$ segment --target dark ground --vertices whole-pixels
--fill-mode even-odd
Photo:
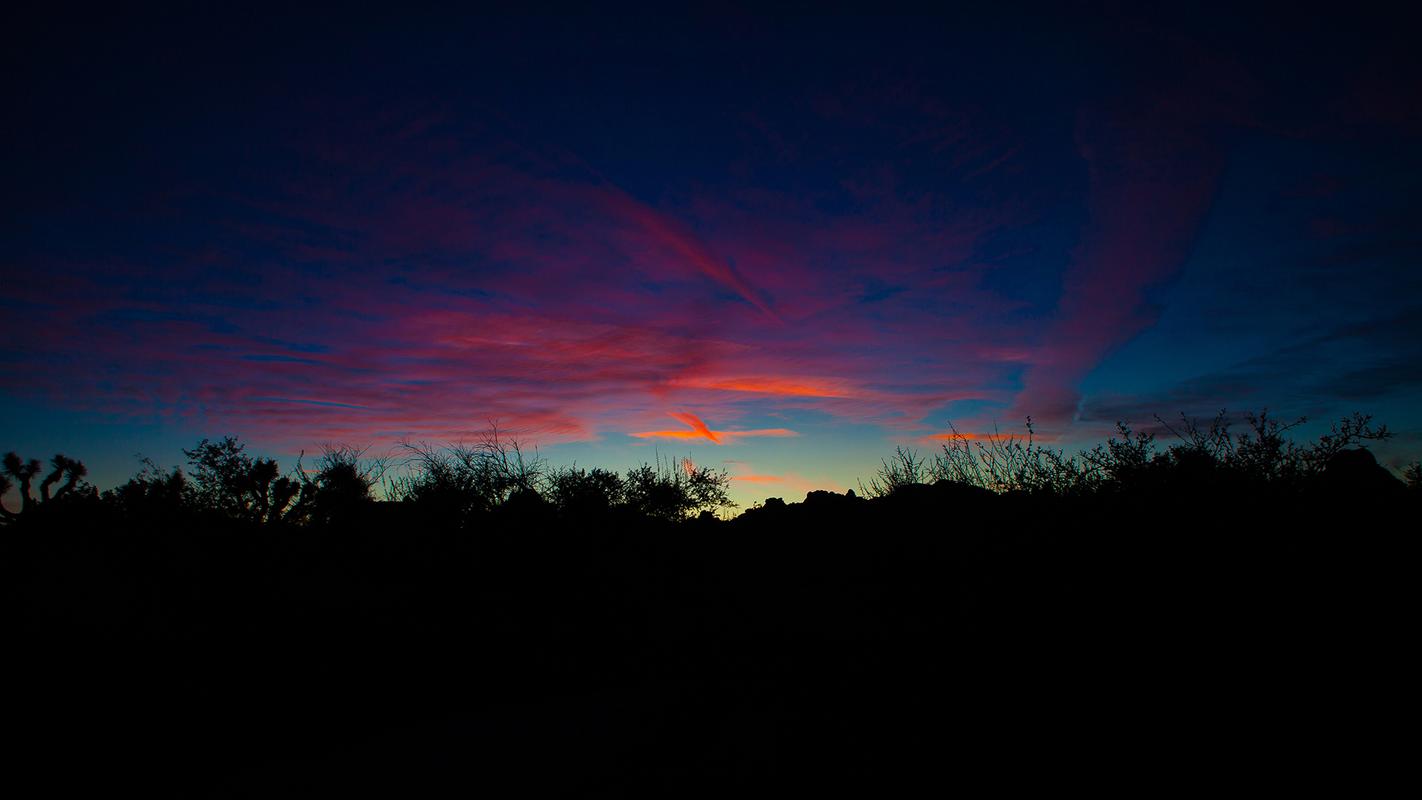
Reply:
[[[540,795],[704,794],[751,790],[1006,790],[1033,785],[1078,790],[1361,788],[1385,778],[1404,746],[1389,726],[1410,723],[1401,656],[1414,633],[1411,531],[1418,504],[1411,495],[1340,491],[1287,494],[1177,492],[1071,500],[992,495],[948,484],[872,501],[818,493],[807,503],[754,510],[731,522],[660,523],[616,514],[565,520],[537,507],[489,515],[460,530],[391,503],[323,528],[254,527],[192,514],[139,522],[92,512],[42,515],[2,531],[7,622],[9,782],[23,797],[97,792],[189,797]]]

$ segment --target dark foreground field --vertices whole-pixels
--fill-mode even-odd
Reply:
[[[87,793],[233,797],[620,794],[651,788],[684,795],[768,789],[890,791],[925,782],[932,792],[1047,784],[1063,789],[1277,789],[1284,783],[1359,788],[1378,778],[1404,745],[1387,729],[1405,713],[1399,658],[1414,634],[1411,541],[1419,504],[1414,494],[1353,485],[1280,492],[1169,487],[1127,496],[1033,498],[946,484],[905,488],[875,501],[817,492],[805,503],[755,509],[732,521],[657,522],[617,512],[560,515],[539,504],[512,504],[453,530],[406,504],[368,504],[360,515],[296,529],[249,525],[189,512],[137,521],[94,506],[33,515],[6,529],[1,543],[7,609],[7,782],[29,796]]]

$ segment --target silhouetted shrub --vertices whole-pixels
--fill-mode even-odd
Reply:
[[[1265,412],[1243,414],[1246,431],[1234,433],[1229,416],[1223,410],[1206,424],[1182,414],[1180,423],[1171,424],[1156,416],[1159,427],[1177,441],[1161,450],[1153,433],[1136,431],[1121,421],[1114,437],[1075,456],[1036,444],[1032,421],[1028,417],[1025,436],[994,434],[970,438],[953,428],[941,451],[928,460],[900,446],[862,489],[870,497],[890,495],[903,487],[943,480],[995,491],[1070,496],[1111,492],[1160,490],[1166,487],[1265,484],[1277,487],[1298,487],[1323,475],[1329,462],[1347,449],[1390,437],[1385,426],[1373,426],[1371,416],[1356,413],[1339,421],[1312,443],[1298,444],[1288,434],[1307,419],[1282,424]]]
[[[329,524],[349,519],[374,502],[373,487],[380,482],[387,468],[386,459],[365,459],[366,449],[342,445],[326,445],[311,474],[301,468],[299,459],[297,472],[301,484],[297,503],[287,513],[288,519]]]
[[[575,467],[552,469],[546,477],[546,492],[548,500],[565,516],[575,516],[583,514],[604,514],[624,503],[625,487],[621,477],[618,473],[600,468],[584,469]]]
[[[729,476],[724,469],[718,471],[696,465],[687,458],[678,463],[664,462],[659,458],[655,465],[645,463],[638,467],[628,470],[624,481],[623,504],[634,512],[654,519],[680,520],[704,510],[713,512],[734,506],[729,497]]]
[[[892,457],[881,461],[881,467],[875,475],[870,478],[868,485],[860,482],[861,491],[868,497],[881,497],[890,495],[908,486],[920,485],[929,481],[931,476],[931,469],[925,465],[924,459],[915,451],[899,446]]]
[[[458,444],[438,447],[423,443],[405,443],[407,474],[390,481],[390,498],[420,505],[448,519],[464,519],[473,514],[489,511],[500,506],[517,494],[530,492],[539,493],[547,468],[546,462],[536,453],[527,454],[519,441],[505,436],[493,425],[474,445]]]
[[[1037,445],[1031,417],[1026,420],[1026,436],[1004,435],[997,431],[982,437],[969,439],[950,425],[950,435],[926,467],[929,479],[967,485],[999,492],[1046,493],[1060,495],[1086,493],[1096,490],[1100,480],[1099,470],[1085,459]],[[1126,431],[1126,441],[1130,442],[1130,432]]]

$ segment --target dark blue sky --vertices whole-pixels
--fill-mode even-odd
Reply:
[[[1068,12],[875,16],[806,11],[775,16],[718,7],[694,15],[380,16],[311,13],[17,18],[6,59],[5,188],[0,236],[0,303],[11,335],[0,398],[0,447],[38,456],[60,448],[91,463],[101,485],[131,473],[137,449],[168,462],[198,436],[235,432],[279,456],[335,440],[383,448],[403,439],[456,441],[495,419],[560,459],[621,465],[649,457],[653,445],[733,470],[741,499],[850,485],[898,441],[930,446],[951,420],[960,430],[1015,429],[1027,415],[1063,446],[1097,437],[1119,420],[1263,408],[1322,421],[1361,409],[1400,432],[1384,456],[1399,462],[1422,450],[1422,233],[1415,198],[1422,187],[1422,71],[1399,21],[1370,14],[1301,19],[1265,14]]]

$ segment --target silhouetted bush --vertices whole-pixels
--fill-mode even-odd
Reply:
[[[546,493],[549,501],[565,516],[591,515],[605,515],[613,509],[624,505],[625,486],[619,473],[600,468],[586,469],[573,467],[551,469],[546,478]]]
[[[881,466],[877,473],[871,478],[867,487],[861,480],[860,489],[868,497],[882,497],[891,495],[905,487],[929,483],[932,479],[932,468],[925,464],[925,460],[914,450],[899,446],[892,457],[881,461]]]
[[[1244,432],[1234,432],[1230,418],[1223,410],[1206,424],[1182,415],[1180,423],[1171,424],[1157,417],[1158,426],[1176,440],[1162,449],[1153,433],[1135,431],[1124,422],[1118,423],[1116,436],[1075,456],[1037,444],[1031,419],[1027,419],[1025,436],[995,433],[971,438],[953,429],[939,451],[928,460],[902,446],[861,489],[869,496],[886,496],[908,485],[948,481],[995,491],[1066,496],[1160,490],[1168,486],[1239,486],[1257,484],[1296,489],[1323,476],[1337,455],[1351,448],[1391,436],[1385,426],[1373,426],[1370,416],[1356,413],[1337,422],[1314,442],[1301,444],[1290,439],[1289,432],[1307,420],[1301,418],[1285,425],[1264,412],[1243,414]]]
[[[493,427],[477,444],[436,447],[426,444],[406,444],[408,473],[390,481],[392,499],[410,503],[446,519],[468,520],[471,516],[501,508],[518,496],[526,503],[538,496],[563,515],[603,514],[617,509],[658,520],[679,520],[704,511],[717,511],[734,506],[729,499],[729,477],[726,471],[699,467],[688,460],[641,465],[628,470],[623,477],[606,469],[552,468],[535,452],[530,456],[516,439],[505,438]]]
[[[310,473],[303,469],[298,459],[297,474],[300,485],[297,501],[286,513],[286,518],[293,521],[314,522],[328,525],[350,520],[365,511],[375,500],[372,489],[381,481],[387,468],[386,459],[364,459],[366,450],[346,445],[326,445]]]
[[[424,443],[407,443],[406,474],[393,480],[390,487],[391,499],[413,503],[437,513],[443,518],[465,520],[472,515],[497,508],[516,495],[529,492],[538,493],[547,469],[546,462],[535,452],[527,454],[519,441],[502,435],[493,425],[474,445],[457,444],[441,448]]]

